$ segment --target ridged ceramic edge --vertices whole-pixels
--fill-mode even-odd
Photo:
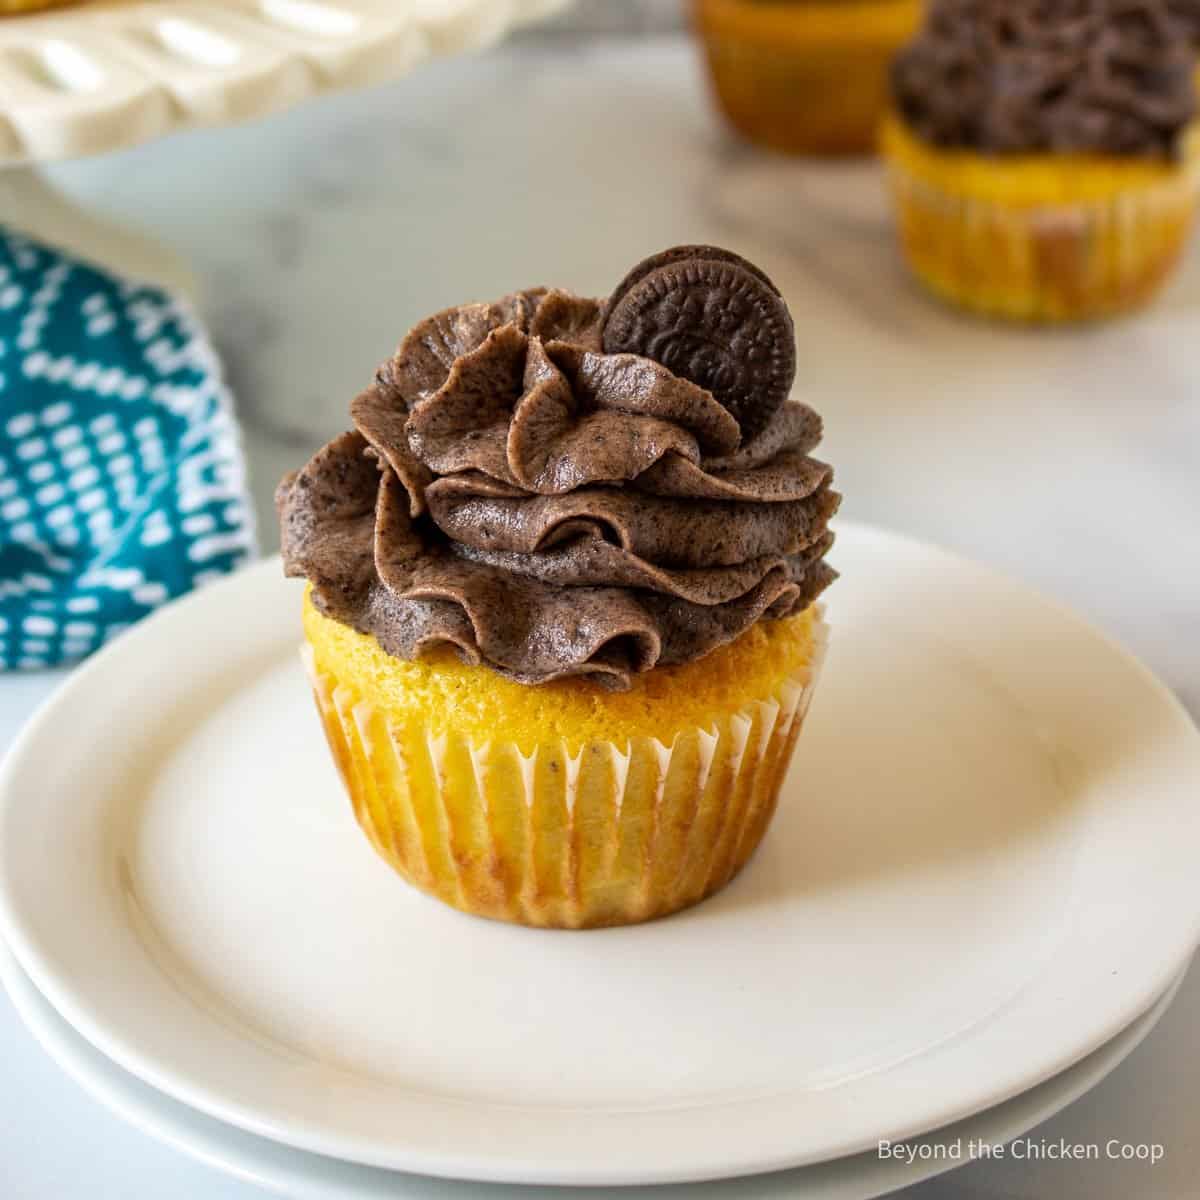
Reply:
[[[105,3],[0,19],[0,166],[63,159],[123,149],[180,129],[242,121],[282,111],[319,92],[373,84],[401,76],[432,57],[467,52],[489,44],[519,25],[535,21],[566,6],[567,0],[313,0],[111,0]]]

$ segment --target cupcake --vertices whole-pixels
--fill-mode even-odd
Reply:
[[[825,563],[838,499],[829,467],[810,456],[822,433],[815,411],[788,398],[795,366],[792,320],[777,289],[757,267],[713,247],[680,247],[639,264],[604,303],[543,287],[440,312],[417,325],[350,408],[355,428],[325,446],[277,491],[285,571],[308,581],[303,604],[304,649],[324,730],[362,828],[380,855],[408,881],[465,912],[529,925],[577,928],[638,922],[685,908],[724,886],[748,860],[767,829],[812,693],[825,635],[817,599],[836,575]]]
[[[79,3],[83,0],[0,0],[0,16],[26,14],[45,9],[63,6],[70,3]]]
[[[734,127],[752,140],[785,152],[817,155],[862,154],[875,149],[878,126],[886,107],[888,67],[893,55],[918,25],[923,0],[694,0],[695,25],[702,40],[717,101]]]
[[[1189,147],[1195,104],[1192,57],[1182,26],[1155,0],[936,0],[922,30],[896,60],[892,80],[894,107],[883,134],[904,253],[917,276],[939,295],[965,307],[1004,317],[1040,321],[1063,321],[1101,317],[1145,303],[1169,274],[1190,231],[1196,203],[1197,157]]]

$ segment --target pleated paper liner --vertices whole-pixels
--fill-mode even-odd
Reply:
[[[642,922],[693,905],[726,885],[747,862],[767,831],[815,686],[828,632],[818,618],[811,662],[782,681],[769,698],[715,717],[710,727],[683,730],[667,745],[651,737],[632,738],[624,748],[607,741],[586,741],[573,753],[563,741],[539,745],[529,754],[510,743],[475,744],[455,732],[435,734],[424,723],[392,723],[356,691],[321,667],[310,645],[303,648],[323,725],[351,799],[356,818],[378,853],[409,882],[462,911],[500,920],[544,927],[581,928]]]
[[[1123,188],[1114,183],[1111,193],[1044,203],[1018,203],[1005,194],[1005,184],[1018,184],[1023,165],[995,162],[996,198],[978,194],[983,168],[975,175],[971,190],[957,189],[952,172],[938,178],[936,167],[922,168],[921,157],[908,153],[894,123],[884,133],[901,247],[912,271],[931,291],[950,302],[987,315],[1036,322],[1069,322],[1101,318],[1143,306],[1158,291],[1178,261],[1195,219],[1197,184],[1196,158],[1189,156],[1184,164]],[[1047,163],[1047,168],[1064,170],[1064,191],[1069,197],[1071,162]]]
[[[748,0],[693,0],[694,18],[705,51],[715,97],[732,125],[751,140],[794,154],[834,155],[874,153],[878,124],[887,107],[888,68],[895,53],[917,29],[922,9],[922,0],[802,0],[785,4]]]
[[[84,0],[0,0],[0,16],[23,14],[56,7],[60,7],[74,3],[82,3]]]

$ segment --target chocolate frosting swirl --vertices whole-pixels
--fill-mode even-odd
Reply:
[[[937,146],[969,148],[989,153],[1084,152],[1130,156],[1177,157],[1182,133],[1195,114],[1194,63],[1187,26],[1178,19],[1183,1],[1173,10],[1168,0],[933,0],[920,34],[896,57],[891,81],[898,111],[919,136]]]
[[[830,467],[808,456],[821,437],[821,418],[802,403],[784,403],[757,434],[743,441],[738,423],[710,392],[647,357],[600,348],[604,305],[556,290],[536,289],[435,314],[415,327],[350,409],[356,429],[335,439],[281,483],[277,494],[286,573],[310,579],[314,602],[325,614],[374,636],[388,653],[408,660],[439,644],[454,646],[461,657],[528,684],[587,673],[609,688],[624,689],[637,672],[693,660],[734,639],[758,619],[786,617],[805,608],[836,576],[823,560],[833,538],[826,527],[838,504]]]
[[[1166,0],[1166,6],[1169,12],[1183,27],[1187,35],[1195,46],[1200,46],[1200,0]]]

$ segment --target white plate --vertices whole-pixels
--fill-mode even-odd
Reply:
[[[23,1020],[45,1051],[93,1097],[145,1133],[213,1167],[297,1200],[477,1200],[517,1200],[530,1194],[526,1188],[455,1182],[380,1170],[292,1149],[208,1118],[150,1088],[111,1062],[71,1029],[39,992],[0,942],[0,981]],[[1035,1127],[1099,1083],[1140,1044],[1173,1002],[1187,969],[1151,1009],[1108,1043],[1065,1072],[1003,1104],[914,1141],[910,1162],[868,1153],[780,1173],[709,1183],[641,1189],[544,1189],[537,1200],[670,1200],[674,1197],[707,1200],[868,1200],[961,1165],[972,1144],[1002,1145]]]
[[[1183,966],[1200,932],[1195,863],[1200,855],[1200,738],[1177,702],[1135,662],[1073,616],[984,569],[880,531],[843,525],[836,559],[845,576],[831,597],[834,648],[775,827],[749,870],[721,896],[678,917],[638,928],[581,934],[544,933],[468,919],[407,888],[377,859],[354,827],[318,730],[295,651],[299,589],[270,562],[173,606],[129,632],[88,664],[27,727],[0,774],[0,926],[23,967],[62,1015],[111,1059],[161,1090],[219,1119],[311,1151],[416,1173],[525,1182],[646,1183],[740,1175],[840,1157],[958,1120],[1036,1085],[1096,1049],[1146,1011]]]
[[[89,0],[88,4],[0,21],[0,163],[56,159],[118,150],[181,128],[248,120],[283,110],[320,91],[371,84],[401,75],[433,56],[471,51],[496,40],[514,26],[537,19],[564,6],[566,0]]]

